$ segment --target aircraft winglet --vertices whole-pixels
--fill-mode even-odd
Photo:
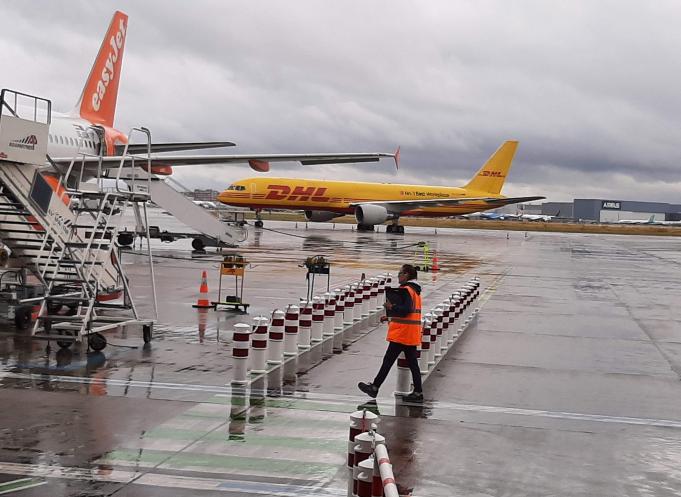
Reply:
[[[396,151],[394,155],[394,159],[396,168],[396,170],[399,170],[400,149],[400,146],[398,146]]]

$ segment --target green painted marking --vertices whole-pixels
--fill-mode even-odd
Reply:
[[[150,431],[145,434],[144,438],[161,439],[186,440],[197,440],[222,441],[229,444],[239,445],[245,442],[252,445],[269,446],[303,449],[337,451],[341,454],[347,447],[347,442],[342,440],[318,438],[306,438],[264,435],[263,434],[247,433],[243,435],[242,441],[228,440],[229,434],[217,430],[207,434],[200,430],[193,430],[162,428],[158,428]]]
[[[293,409],[299,410],[322,411],[345,413],[351,413],[357,410],[355,403],[348,402],[347,404],[341,403],[326,403],[319,401],[300,399],[275,399],[267,398],[262,406],[267,407]],[[207,403],[229,405],[246,406],[246,400],[242,397],[216,396],[204,401]]]
[[[185,469],[189,467],[199,467],[214,468],[220,470],[245,470],[292,475],[316,478],[324,477],[331,478],[337,473],[339,468],[338,464],[313,463],[282,459],[257,458],[253,457],[189,453],[188,452],[176,453],[170,451],[152,450],[135,450],[120,449],[111,452],[102,458],[103,461],[119,461],[135,463],[142,463],[156,465],[162,464],[177,469]]]
[[[349,428],[349,417],[347,421],[343,421],[324,419],[303,419],[282,417],[268,413],[262,420],[258,420],[257,424],[264,424],[268,425],[273,424],[279,425],[286,424],[294,424],[298,423],[308,425],[323,425],[330,428],[336,429]],[[178,416],[180,417],[195,418],[218,419],[222,420],[226,422],[229,420],[229,415],[215,415],[206,413],[194,412],[186,412]],[[252,420],[249,424],[253,424]]]
[[[31,488],[46,484],[46,480],[38,478],[23,478],[0,484],[0,495],[7,494],[13,492],[17,492],[22,490]]]

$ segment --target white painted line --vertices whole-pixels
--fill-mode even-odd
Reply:
[[[347,490],[333,487],[325,488],[317,482],[310,481],[310,485],[296,485],[240,480],[193,477],[155,473],[144,473],[129,471],[79,468],[32,464],[8,463],[0,463],[0,473],[35,477],[54,478],[89,481],[111,482],[169,488],[180,488],[194,490],[208,490],[226,492],[238,492],[254,495],[269,495],[281,497],[315,496],[328,497],[343,497],[347,495]],[[0,491],[0,494],[29,488],[47,483],[43,481],[4,492]],[[25,478],[28,483],[32,478]],[[6,483],[15,483],[21,480]]]
[[[21,491],[43,485],[47,483],[46,481],[37,481],[33,478],[21,478],[23,479],[14,480],[6,482],[0,484],[0,495],[2,495]]]

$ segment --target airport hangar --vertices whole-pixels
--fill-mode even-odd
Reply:
[[[652,215],[654,221],[681,221],[681,204],[676,204],[657,202],[604,199],[574,199],[574,202],[546,202],[539,205],[520,205],[522,213],[554,216],[564,219],[573,219],[577,221],[610,222],[617,222],[621,220],[636,220],[647,221]]]

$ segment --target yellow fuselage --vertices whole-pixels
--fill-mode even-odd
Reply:
[[[218,196],[219,201],[226,204],[257,209],[278,209],[328,211],[343,214],[350,214],[354,212],[353,204],[382,201],[439,199],[469,197],[503,198],[503,196],[454,187],[341,181],[335,181],[264,177],[246,179],[235,182]],[[426,207],[401,212],[399,216],[422,216],[437,217],[459,215],[493,208],[479,201],[471,201],[451,207]]]

